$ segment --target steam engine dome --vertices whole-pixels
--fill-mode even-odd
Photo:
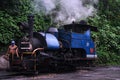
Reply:
[[[48,30],[48,32],[58,32],[58,29],[53,27],[50,27]]]

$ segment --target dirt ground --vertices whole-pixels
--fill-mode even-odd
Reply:
[[[6,76],[4,75],[11,74],[5,71],[0,71],[0,80],[120,80],[120,66],[114,67],[116,66],[110,66],[108,67],[96,67],[89,69],[91,70],[86,70],[82,69],[81,71],[81,69],[74,71],[70,72],[58,73],[40,73],[39,75],[35,76],[28,76],[24,75],[20,74],[22,75],[10,76]]]

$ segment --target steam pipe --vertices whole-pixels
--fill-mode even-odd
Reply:
[[[39,50],[40,51],[44,50],[44,48],[36,48],[32,53],[32,55],[36,53],[35,52]]]

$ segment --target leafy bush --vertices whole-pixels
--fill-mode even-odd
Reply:
[[[118,0],[102,0],[99,2],[99,6],[97,15],[93,18],[89,18],[89,23],[98,27],[99,31],[99,32],[93,35],[94,36],[96,40],[95,39],[97,46],[97,51],[99,58],[99,63],[110,64],[120,64],[119,61],[120,63],[120,21],[119,23],[120,19],[119,17],[120,9],[117,7],[120,6],[120,1]]]
[[[12,39],[16,40],[16,41],[20,40],[18,39],[24,34],[20,33],[19,29],[17,25],[18,22],[24,22],[26,21],[27,23],[27,15],[33,12],[32,10],[33,10],[30,4],[31,2],[31,0],[9,0],[11,1],[7,0],[4,0],[0,1],[1,2],[0,9],[0,45],[3,47],[9,44]],[[49,17],[44,15],[45,14],[35,14],[34,26],[34,30],[36,31],[41,30],[46,30],[49,25],[50,27],[50,24],[51,22]],[[4,6],[5,5],[7,6]]]
[[[14,18],[9,15],[10,14],[6,14],[5,12],[0,11],[0,23],[1,21],[0,26],[0,42],[1,44],[5,44],[5,45],[9,43],[11,39],[16,39],[14,38],[20,37],[19,30],[17,26],[14,24],[16,24],[14,19],[12,19]]]

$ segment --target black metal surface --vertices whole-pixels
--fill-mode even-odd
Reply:
[[[29,38],[32,39],[33,37],[33,31],[34,19],[34,15],[30,14],[28,16],[28,22],[18,22],[17,25],[18,25],[20,30],[25,33],[28,33],[29,34]]]
[[[18,22],[17,25],[19,28],[21,32],[25,33],[29,33],[29,27],[27,22]]]
[[[33,31],[34,19],[34,15],[30,14],[29,16],[28,14],[28,19],[29,31],[29,38],[32,39],[33,37]]]
[[[38,32],[34,32],[33,35],[32,41],[33,40],[32,46],[33,44],[33,49],[38,48],[46,48],[47,46],[47,44],[44,37],[40,34]]]
[[[97,27],[91,26],[92,25],[82,24],[78,24],[74,23],[72,24],[64,25],[64,29],[68,31],[70,31],[71,30],[76,32],[85,31],[89,29],[91,29],[93,31],[98,31]],[[75,27],[74,28],[74,26],[75,26]]]

